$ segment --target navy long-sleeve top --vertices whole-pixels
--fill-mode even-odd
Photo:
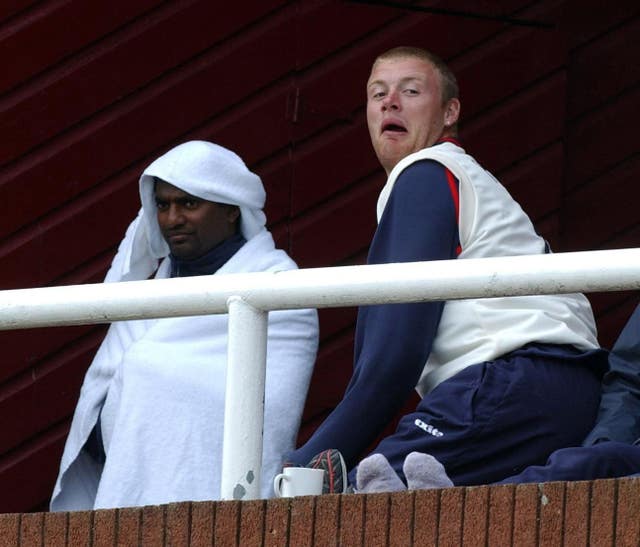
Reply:
[[[316,431],[306,444],[289,455],[288,460],[297,465],[304,465],[316,454],[325,449],[336,448],[341,451],[349,468],[354,466],[363,452],[377,437],[399,410],[417,384],[431,350],[445,302],[418,303],[365,306],[359,309],[355,337],[354,372],[342,400]],[[413,164],[403,171],[396,181],[371,245],[368,258],[368,264],[394,263],[449,259],[456,258],[459,245],[457,207],[457,181],[443,165],[431,160],[422,160]]]
[[[595,426],[583,442],[583,446],[590,446],[599,442],[612,441],[640,445],[640,305],[638,305],[619,336],[608,357],[609,369],[603,379],[603,386],[598,415]]]

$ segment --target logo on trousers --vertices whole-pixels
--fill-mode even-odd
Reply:
[[[419,419],[416,419],[414,423],[416,426],[435,437],[442,437],[444,434],[436,428],[431,425],[426,423]]]

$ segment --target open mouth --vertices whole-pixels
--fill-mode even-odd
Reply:
[[[399,124],[390,122],[388,123],[383,124],[382,129],[382,133],[388,133],[386,132],[395,133],[406,133],[407,129],[403,126]]]

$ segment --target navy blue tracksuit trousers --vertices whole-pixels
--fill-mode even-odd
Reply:
[[[562,481],[590,480],[631,476],[640,476],[640,446],[613,441],[606,441],[593,445],[564,448],[553,452],[544,465],[530,466],[520,473],[502,480],[499,484]]]
[[[607,353],[601,350],[581,352],[569,347],[533,344],[490,362],[470,366],[439,385],[422,399],[414,412],[402,418],[394,434],[382,440],[373,452],[383,454],[403,480],[402,466],[406,455],[414,451],[430,454],[443,464],[454,485],[473,485],[494,483],[519,473],[530,465],[544,465],[550,454],[560,448],[579,444],[594,425],[600,398],[600,381],[607,364]],[[349,476],[354,484],[354,469]]]

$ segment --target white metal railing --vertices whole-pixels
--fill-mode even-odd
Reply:
[[[505,296],[640,289],[640,248],[606,251],[592,251],[541,255],[308,269],[304,270],[225,275],[0,291],[0,330],[48,326],[101,323],[121,320],[225,313],[229,313],[229,360],[226,398],[221,492],[223,499],[259,498],[267,321],[267,311],[280,309],[315,308]],[[249,472],[254,480],[245,481]]]

